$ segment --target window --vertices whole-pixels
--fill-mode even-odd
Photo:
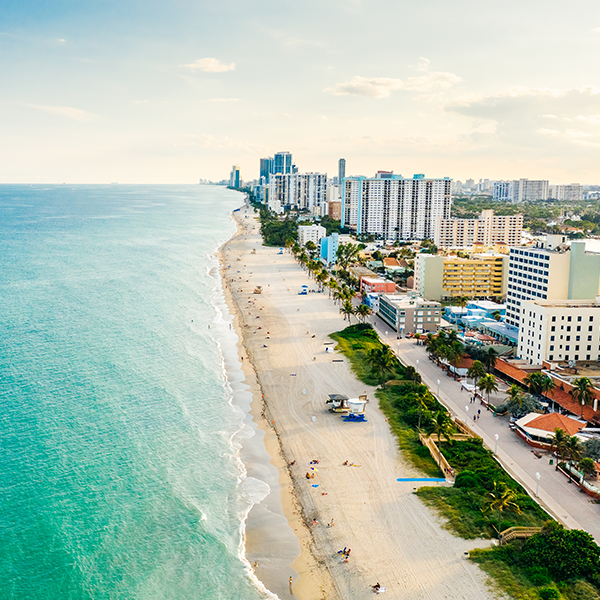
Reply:
[[[569,331],[571,331],[571,326],[567,326],[566,330]],[[569,318],[570,320],[570,317]]]
[[[581,331],[581,326],[578,325],[577,327],[577,331]]]
[[[570,350],[570,346],[568,345],[566,345],[565,348],[566,351],[569,351]]]
[[[568,316],[567,321],[570,322],[571,322],[572,318],[571,316]]]
[[[580,336],[578,336],[580,335],[576,336],[576,341],[580,341]]]
[[[554,341],[555,340],[555,336],[550,336],[550,341]]]
[[[551,331],[554,332],[555,330],[555,326],[551,326]]]
[[[589,318],[589,322],[593,322],[593,318],[594,320],[593,316],[590,316]]]
[[[586,349],[588,350],[586,351],[591,351],[591,345],[588,345]],[[586,359],[589,360],[589,359],[590,358]]]
[[[578,316],[577,319],[578,322],[581,322],[582,320],[582,316]]]
[[[593,330],[593,326],[589,326],[588,329],[589,332],[592,332]]]
[[[566,336],[566,341],[570,341],[570,336]]]
[[[590,341],[592,340],[592,336],[588,335],[587,340]]]
[[[576,351],[579,351],[579,345],[576,345],[575,348]]]
[[[556,316],[552,316],[552,322],[555,322],[556,320]]]
[[[549,360],[552,361],[553,359],[553,355],[549,355]]]
[[[554,345],[550,345],[549,348],[550,351],[553,351],[554,349]]]

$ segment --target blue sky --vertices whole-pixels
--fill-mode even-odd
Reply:
[[[259,157],[280,150],[291,150],[300,169],[335,173],[338,157],[346,157],[348,174],[370,174],[378,169],[391,169],[408,177],[416,172],[456,178],[548,178],[554,183],[600,183],[600,10],[597,2],[540,1],[489,3],[472,0],[328,0],[162,1],[24,1],[4,4],[0,17],[0,182],[112,182],[182,183],[226,177],[232,163],[240,164],[244,178],[256,177]]]

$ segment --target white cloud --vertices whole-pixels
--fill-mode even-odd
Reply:
[[[226,64],[213,57],[208,58],[198,59],[193,63],[182,65],[185,67],[193,71],[214,72],[225,72],[235,70],[235,63]]]
[[[35,105],[29,104],[28,107],[53,113],[82,122],[89,122],[97,120],[98,115],[72,107],[61,107],[55,106]]]
[[[58,39],[58,42],[61,43],[66,43],[66,40],[61,38],[62,39]]]
[[[336,85],[332,88],[327,88],[326,91],[335,95],[353,95],[380,98],[389,97],[393,91],[400,90],[420,92],[429,92],[439,89],[445,89],[461,81],[461,78],[451,73],[439,72],[433,72],[417,77],[410,77],[405,80],[393,78],[371,78],[356,76],[345,82]]]
[[[237,98],[213,98],[209,100],[212,102],[237,102],[241,99]]]

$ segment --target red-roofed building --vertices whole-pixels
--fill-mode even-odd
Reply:
[[[576,434],[585,427],[585,423],[559,413],[550,413],[542,415],[535,413],[531,413],[519,419],[515,424],[517,435],[523,439],[527,444],[533,447],[548,450],[551,446],[551,441],[555,433],[555,429],[561,429],[571,436]]]

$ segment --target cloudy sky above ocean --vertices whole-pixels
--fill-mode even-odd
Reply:
[[[291,150],[300,170],[336,172],[338,157],[347,158],[347,174],[369,174],[378,169],[391,169],[408,177],[419,171],[431,176],[507,178],[548,178],[554,183],[596,183],[600,148],[600,7],[595,1],[515,0],[493,3],[470,0],[302,0],[224,0],[216,1],[101,0],[23,0],[4,4],[0,18],[0,182],[110,182],[187,183],[201,178],[225,179],[232,163],[240,164],[244,179],[258,176],[258,157],[282,150]]]

